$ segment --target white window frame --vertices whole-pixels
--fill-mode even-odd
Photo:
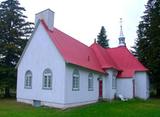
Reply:
[[[75,91],[79,91],[80,83],[80,75],[78,69],[74,69],[72,77],[72,90]]]
[[[24,88],[29,89],[33,88],[32,87],[32,72],[29,70],[27,70],[25,74],[25,77]]]
[[[44,70],[43,75],[42,88],[44,89],[51,90],[52,88],[52,71],[51,70],[47,68],[47,69]]]
[[[93,83],[94,85],[93,80],[93,73],[89,73],[88,78],[88,91],[93,91],[94,87],[93,89]]]

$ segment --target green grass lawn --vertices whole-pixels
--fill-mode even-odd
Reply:
[[[146,101],[138,100],[131,100],[127,102],[122,102],[117,100],[110,102],[100,102],[93,104],[83,106],[79,107],[72,108],[64,110],[57,109],[45,107],[42,107],[36,108],[26,104],[18,103],[14,100],[1,99],[0,102],[0,117],[160,117],[160,99],[151,99]]]

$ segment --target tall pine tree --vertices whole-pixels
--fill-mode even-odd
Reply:
[[[144,16],[142,16],[142,20],[139,24],[137,33],[138,35],[138,37],[136,41],[136,46],[134,47],[139,60],[147,67],[149,68],[149,74],[151,78],[153,88],[156,89],[157,95],[160,96],[160,69],[159,71],[160,63],[160,0],[149,0],[146,6],[146,9],[144,13]]]
[[[33,23],[27,22],[26,19],[27,17],[22,13],[26,10],[22,7],[20,7],[20,4],[18,0],[6,0],[0,3],[0,88],[4,88],[5,90],[5,96],[9,96],[9,89],[16,86],[16,71],[14,68],[17,63],[29,37],[33,29]]]
[[[103,27],[105,26],[102,26],[100,32],[97,36],[97,40],[98,38],[97,43],[103,47],[104,48],[108,48],[109,46],[107,37],[105,28]]]

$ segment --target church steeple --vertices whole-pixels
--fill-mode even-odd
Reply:
[[[122,18],[120,18],[120,35],[118,39],[119,39],[119,46],[126,46],[125,39],[123,32],[122,23]]]

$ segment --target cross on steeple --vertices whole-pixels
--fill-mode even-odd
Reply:
[[[124,37],[123,33],[122,24],[122,18],[120,18],[120,37]]]
[[[120,18],[120,31],[119,42],[119,46],[126,46],[125,39],[123,32],[122,22],[122,18]]]

